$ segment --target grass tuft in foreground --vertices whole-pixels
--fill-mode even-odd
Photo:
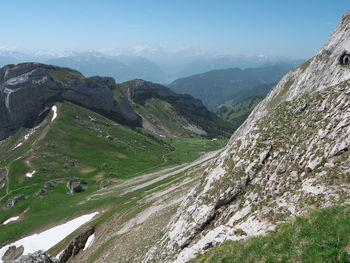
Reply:
[[[209,263],[220,262],[225,263],[232,262],[333,262],[346,263],[350,262],[350,205],[345,206],[337,206],[313,211],[306,216],[297,218],[291,222],[278,226],[275,231],[269,233],[265,236],[260,236],[237,242],[229,241],[223,243],[219,246],[211,249],[203,254],[198,255],[196,259],[189,261],[192,263],[202,262]]]

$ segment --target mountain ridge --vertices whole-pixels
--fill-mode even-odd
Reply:
[[[230,99],[234,100],[234,103],[238,103],[251,96],[265,96],[270,90],[293,66],[288,64],[276,64],[276,65],[257,68],[246,68],[248,69],[232,68],[215,70],[178,79],[169,84],[168,87],[178,93],[187,93],[202,100],[205,105],[210,109],[214,109],[219,105]]]
[[[176,107],[178,127],[185,128],[175,133],[170,131],[167,123],[163,122],[158,123],[161,127],[157,131],[164,130],[160,134],[167,136],[182,136],[184,132],[190,135],[208,135],[225,134],[226,138],[232,130],[231,126],[206,109],[200,100],[196,99],[189,95],[177,94],[166,87],[158,84],[141,80],[130,81],[125,84],[116,84],[114,79],[110,77],[92,77],[86,78],[79,72],[71,69],[37,63],[24,63],[16,65],[8,65],[0,69],[0,112],[3,117],[0,121],[0,140],[6,138],[23,126],[32,126],[42,119],[55,102],[66,100],[88,108],[122,124],[138,127],[144,127],[153,131],[157,130],[151,122],[137,112],[137,104],[144,104],[146,99],[156,97]],[[148,109],[144,108],[143,116],[149,115]],[[166,118],[170,118],[173,113],[168,110]],[[153,113],[153,120],[157,119]],[[219,132],[221,127],[224,132]],[[214,131],[209,130],[213,127]],[[161,100],[158,105],[162,104]]]

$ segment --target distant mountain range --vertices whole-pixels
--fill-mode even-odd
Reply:
[[[165,80],[165,73],[155,64],[147,59],[140,57],[118,56],[119,57],[109,56],[98,56],[89,53],[85,54],[81,54],[59,58],[54,58],[46,61],[49,64],[77,69],[87,76],[99,75],[106,76],[112,76],[119,82],[127,81],[131,79],[140,78],[154,80]]]
[[[219,56],[198,54],[178,53],[174,53],[168,54],[164,52],[159,54],[154,51],[153,53],[131,53],[126,52],[122,55],[115,53],[108,54],[94,51],[84,52],[77,52],[69,51],[62,53],[53,53],[40,51],[34,52],[10,50],[0,50],[0,67],[9,64],[16,64],[24,62],[37,62],[67,67],[77,69],[86,76],[94,76],[98,75],[105,76],[113,76],[118,83],[138,78],[161,83],[169,83],[176,79],[213,70],[231,68],[249,68],[266,66],[270,66],[283,63],[294,67],[301,64],[301,60],[292,59],[281,57],[273,57],[260,55],[247,57],[243,56],[234,57],[232,56]]]
[[[235,57],[231,56],[216,56],[212,57],[204,56],[200,56],[186,64],[183,68],[179,69],[178,74],[180,76],[188,76],[200,73],[202,73],[214,70],[232,68],[238,68],[242,69],[262,67],[271,66],[281,64],[285,64],[289,65],[293,68],[303,63],[305,61],[301,59],[293,59],[282,57],[277,57],[261,55],[255,56],[239,56]]]
[[[177,93],[186,93],[202,100],[203,102],[209,109],[214,110],[219,105],[231,99],[231,104],[236,104],[252,96],[265,96],[274,85],[289,71],[294,68],[294,64],[282,63],[284,64],[279,64],[257,68],[250,68],[246,69],[232,68],[220,70],[215,70],[176,80],[168,86]]]

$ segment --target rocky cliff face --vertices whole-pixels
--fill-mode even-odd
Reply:
[[[272,229],[278,224],[292,219],[298,215],[304,214],[309,209],[350,202],[350,66],[347,57],[350,51],[350,11],[343,16],[326,44],[315,57],[286,75],[257,107],[246,121],[232,136],[226,148],[215,161],[209,164],[204,173],[201,181],[187,198],[168,227],[167,232],[157,246],[153,247],[145,257],[145,261],[167,261],[185,262],[197,252],[208,248],[226,240],[237,240],[264,233]]]
[[[69,69],[52,66],[36,63],[24,63],[17,65],[9,65],[0,69],[0,140],[9,136],[24,125],[29,125],[34,122],[44,111],[50,107],[57,101],[67,100],[101,113],[119,122],[134,125],[141,126],[141,119],[135,112],[126,96],[121,97],[117,102],[114,98],[112,91],[116,86],[114,79],[98,77],[84,78],[79,72]]]
[[[88,239],[94,232],[94,228],[91,228],[74,238],[70,243],[65,249],[60,256],[59,261],[60,263],[64,263],[66,262],[72,257],[76,256],[85,246]]]

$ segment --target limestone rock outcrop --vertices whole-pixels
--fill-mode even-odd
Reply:
[[[288,73],[271,91],[268,95],[255,109],[244,123],[232,136],[225,150],[213,161],[207,167],[200,182],[183,203],[168,227],[167,231],[162,240],[148,252],[144,260],[148,262],[156,261],[167,262],[186,262],[198,252],[227,240],[238,240],[265,233],[281,223],[286,222],[312,209],[350,202],[350,70],[346,56],[350,51],[350,11],[343,16],[325,46],[312,59]],[[237,235],[242,230],[246,235]]]
[[[38,251],[31,254],[25,255],[15,260],[3,261],[6,263],[58,263],[59,261],[51,256],[45,252],[41,251]]]
[[[78,254],[80,250],[84,249],[86,243],[89,237],[93,234],[94,234],[94,228],[91,228],[79,235],[72,240],[67,247],[63,252],[60,257],[59,261],[60,263],[64,263],[68,261],[70,259],[69,258],[73,257]]]
[[[22,194],[18,194],[20,195],[14,196],[14,197],[9,199],[7,203],[7,208],[10,208],[14,206],[14,204],[15,206],[17,202],[21,200],[25,200],[25,196]]]
[[[78,193],[83,191],[82,184],[81,186],[81,181],[77,179],[73,179],[68,181],[66,187],[67,185],[67,187],[70,192],[70,194]]]

